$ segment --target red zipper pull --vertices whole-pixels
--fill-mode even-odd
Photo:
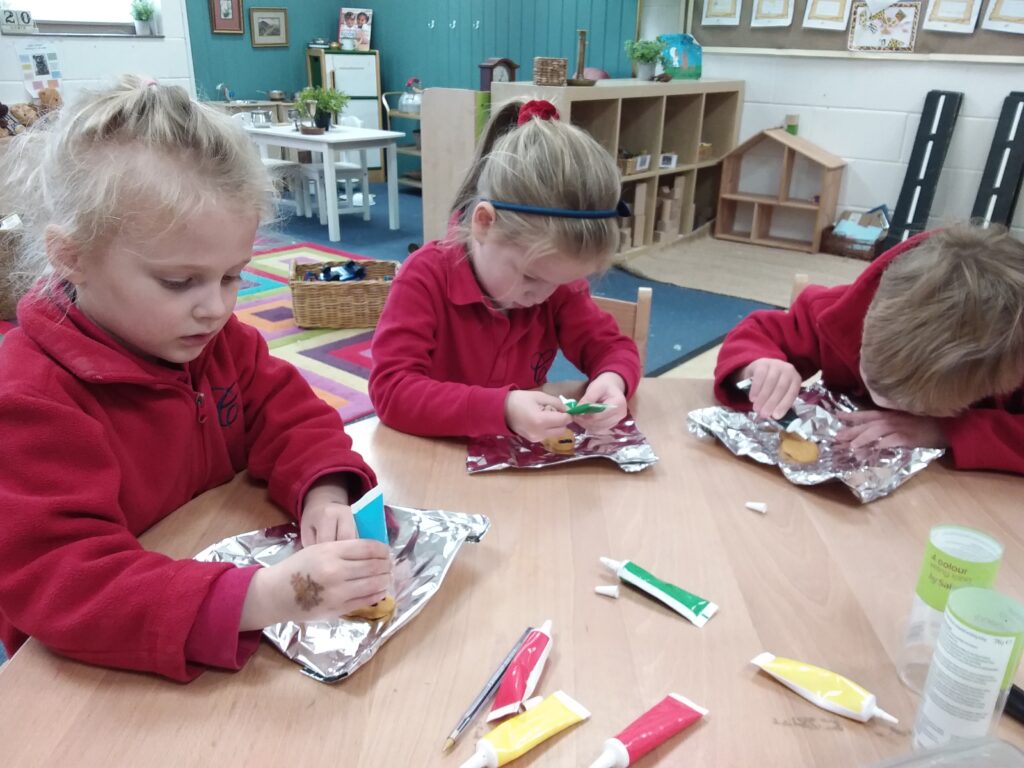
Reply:
[[[197,419],[200,424],[205,424],[207,417],[204,411],[205,394],[200,392],[195,394],[197,395],[195,399],[197,411]]]

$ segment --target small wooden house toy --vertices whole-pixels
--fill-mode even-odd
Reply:
[[[778,128],[763,131],[739,146],[724,158],[714,236],[721,239],[812,252],[819,251],[823,230],[833,223],[845,161],[802,138]]]

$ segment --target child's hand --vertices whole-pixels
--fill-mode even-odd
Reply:
[[[240,626],[241,631],[258,629],[287,620],[300,622],[343,616],[384,598],[392,583],[392,563],[388,547],[381,542],[363,539],[322,543],[304,548],[286,559],[270,567],[259,569],[252,579],[244,602]]]
[[[770,358],[760,358],[747,366],[737,375],[737,380],[751,379],[752,383],[749,393],[752,408],[760,418],[782,418],[793,405],[802,383],[802,378],[794,366],[786,361]]]
[[[625,395],[626,384],[620,375],[612,372],[605,372],[594,378],[588,385],[583,395],[579,400],[580,404],[593,403],[603,403],[610,406],[602,412],[577,416],[574,419],[589,432],[593,434],[597,434],[608,430],[620,421],[626,416],[627,406]]]
[[[318,481],[309,490],[304,498],[300,528],[301,542],[304,548],[319,543],[357,538],[358,534],[349,502],[347,486],[337,480],[337,476],[328,476]]]
[[[533,390],[513,390],[507,395],[505,403],[505,419],[511,431],[532,442],[540,442],[545,439],[559,436],[571,421],[571,417],[565,412],[565,408],[560,399],[544,392]]]
[[[840,443],[848,443],[853,450],[869,446],[880,448],[897,447],[918,447],[941,448],[947,447],[948,443],[937,419],[898,411],[864,410],[841,415],[841,419],[847,426],[837,433],[836,441]]]

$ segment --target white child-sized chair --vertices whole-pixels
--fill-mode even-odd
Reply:
[[[297,216],[305,216],[310,207],[309,196],[302,175],[303,166],[299,162],[269,157],[265,146],[260,146],[259,151],[264,166],[274,179],[275,183],[282,182],[286,184],[292,192],[294,198],[293,202]],[[245,125],[251,125],[251,118],[247,112],[232,114],[233,119]]]
[[[369,173],[367,155],[367,149],[343,151],[335,162],[337,184],[344,187],[346,204],[338,208],[339,215],[362,212],[364,220],[370,221]],[[312,192],[316,195],[319,218],[321,225],[327,225],[325,180],[322,167],[321,153],[313,152],[313,163],[302,164],[302,172],[307,190]],[[361,128],[363,124],[362,120],[355,116],[342,116],[338,121],[338,126]],[[355,186],[358,182],[361,200],[358,206],[354,204]],[[311,207],[307,207],[306,217],[312,217]]]

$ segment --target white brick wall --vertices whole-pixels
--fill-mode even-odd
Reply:
[[[742,79],[747,83],[740,142],[764,128],[781,125],[786,114],[799,114],[799,134],[847,160],[839,207],[864,210],[880,203],[895,207],[927,91],[937,89],[964,92],[964,99],[931,211],[932,225],[968,219],[1004,98],[1012,90],[1024,90],[1024,65],[951,62],[861,60],[834,58],[704,53],[703,73],[706,78]],[[642,38],[681,30],[679,0],[645,0],[641,28]],[[1018,204],[1013,223],[1016,232],[1024,236],[1024,199]]]
[[[161,0],[163,38],[147,39],[104,37],[42,37],[54,43],[64,75],[61,91],[65,99],[72,98],[85,88],[101,87],[110,83],[113,78],[124,73],[145,74],[159,79],[162,83],[182,85],[194,94],[194,79],[185,12],[185,0]],[[0,36],[0,101],[9,104],[26,101],[29,95],[23,85],[16,47],[19,42],[36,40],[36,37]]]

